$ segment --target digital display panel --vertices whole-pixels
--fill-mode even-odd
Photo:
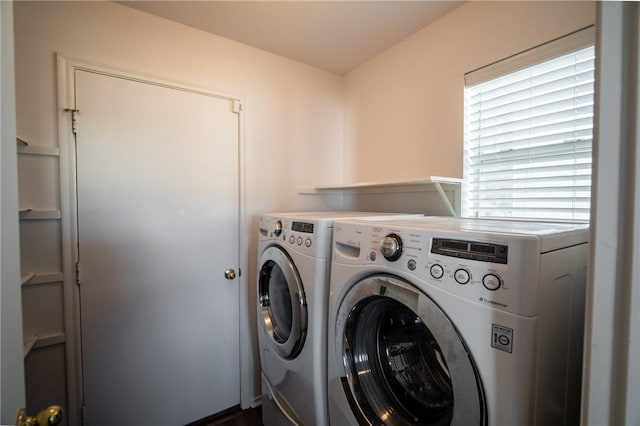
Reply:
[[[302,232],[307,233],[313,233],[314,229],[314,224],[312,223],[300,222],[294,222],[296,221],[292,222],[292,231]]]
[[[466,242],[450,240],[442,240],[441,245],[442,247],[447,249],[462,250],[467,250],[468,248],[468,243]]]
[[[488,254],[492,254],[492,255],[496,253],[496,246],[494,245],[480,244],[473,244],[473,242],[470,246],[470,251],[475,252]]]
[[[503,244],[483,243],[461,240],[441,238],[432,238],[431,253],[454,257],[479,261],[506,264],[508,257],[508,246]]]

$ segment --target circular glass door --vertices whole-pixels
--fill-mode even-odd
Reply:
[[[354,411],[361,423],[379,425],[486,425],[486,411],[481,383],[471,356],[466,349],[462,339],[447,316],[430,298],[404,281],[388,276],[374,276],[359,282],[348,293],[340,308],[341,328],[336,338],[341,340],[341,355],[346,374],[345,391]]]
[[[261,267],[258,278],[258,292],[259,314],[262,325],[269,336],[272,346],[280,356],[288,359],[295,358],[302,348],[306,336],[307,324],[307,311],[305,295],[299,275],[292,261],[284,251],[274,246],[266,249],[263,253],[261,259]]]

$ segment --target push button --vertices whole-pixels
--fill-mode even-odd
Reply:
[[[456,282],[462,285],[463,285],[467,284],[470,280],[471,277],[469,272],[467,270],[463,269],[457,269],[454,274],[454,278]]]
[[[297,240],[297,245],[300,246],[302,245],[303,241],[302,237],[298,237]]]
[[[433,278],[438,279],[442,278],[444,274],[444,270],[442,266],[438,264],[433,264],[430,269],[430,273]]]
[[[310,247],[312,244],[312,242],[310,238],[307,238],[305,241],[305,245],[306,247]]]
[[[497,275],[493,274],[486,274],[483,278],[482,282],[483,282],[484,287],[488,289],[489,290],[494,291],[501,287],[501,281],[499,277]]]

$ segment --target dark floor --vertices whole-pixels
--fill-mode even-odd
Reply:
[[[243,410],[239,408],[233,409],[211,418],[205,419],[202,421],[198,422],[193,426],[262,426],[261,407],[260,406],[251,409]]]

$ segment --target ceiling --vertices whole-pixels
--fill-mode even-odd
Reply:
[[[339,74],[346,73],[463,4],[463,1],[403,1],[399,0],[377,1],[304,1],[150,1],[117,1],[121,4],[180,23]]]

